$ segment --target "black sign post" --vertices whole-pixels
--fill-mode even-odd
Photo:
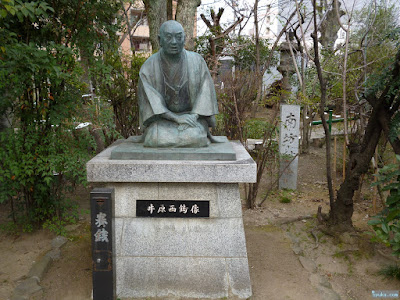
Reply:
[[[111,300],[115,299],[114,276],[112,253],[112,209],[113,189],[99,188],[95,188],[90,192],[91,212],[91,223],[92,255],[93,300]]]

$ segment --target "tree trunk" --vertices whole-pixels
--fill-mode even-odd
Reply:
[[[320,82],[321,96],[319,111],[320,116],[324,130],[325,134],[326,150],[326,161],[327,181],[329,193],[330,205],[332,206],[334,199],[334,193],[332,184],[331,163],[331,155],[330,151],[331,145],[331,136],[324,114],[324,110],[326,102],[327,87],[325,78],[324,78],[322,73],[322,69],[319,57],[319,53],[317,25],[317,13],[316,0],[313,0],[313,16],[314,30],[311,35],[313,40],[314,48],[314,61],[317,71],[319,82]]]
[[[338,225],[344,229],[352,228],[353,201],[353,197],[356,190],[358,190],[360,181],[360,177],[368,171],[369,164],[375,152],[375,149],[381,136],[382,128],[378,120],[380,109],[376,110],[374,109],[368,123],[362,144],[355,146],[349,145],[350,151],[348,167],[346,170],[346,176],[338,191],[336,200],[331,204],[330,219],[330,223],[333,225]]]
[[[159,29],[162,24],[169,19],[172,19],[170,0],[143,0],[148,18],[150,33],[150,40],[152,45],[153,53],[159,49],[159,40],[158,42]],[[194,35],[194,27],[196,16],[196,9],[201,4],[201,0],[180,0],[177,5],[177,9],[175,19],[183,25],[186,37],[186,48],[190,50],[194,47],[193,37]]]
[[[184,29],[186,38],[185,47],[186,49],[191,50],[194,48],[194,40],[193,38],[195,34],[195,30],[194,26],[195,24],[197,7],[201,4],[201,0],[179,0],[178,3],[176,15],[175,20],[181,23]]]
[[[344,136],[346,144],[347,146],[349,143],[348,132],[347,101],[347,68],[348,56],[349,48],[350,24],[350,20],[349,18],[348,24],[347,31],[345,31],[346,35],[345,45],[344,62],[342,78],[343,94],[343,118],[344,132]]]
[[[174,18],[173,5],[172,0],[167,0],[167,19],[169,20],[173,20]]]
[[[258,12],[258,0],[255,0],[254,7],[254,19],[255,37],[256,55],[256,62],[255,60],[256,66],[256,72],[257,74],[260,73],[260,44],[259,39],[260,41],[259,31]]]
[[[159,48],[159,43],[158,39],[159,31],[160,26],[167,20],[167,1],[163,0],[164,1],[156,0],[143,0],[145,7],[147,15],[149,25],[150,35],[150,40],[152,47],[153,52],[156,52]]]
[[[358,189],[360,177],[368,171],[369,164],[375,152],[376,147],[383,131],[388,130],[390,122],[400,106],[400,97],[397,93],[393,93],[394,90],[399,90],[400,86],[400,49],[396,55],[396,59],[393,65],[391,75],[385,75],[385,85],[382,91],[376,91],[366,95],[366,98],[373,108],[365,132],[361,145],[349,145],[350,151],[349,161],[345,179],[338,191],[336,200],[331,205],[330,219],[329,220],[332,225],[339,226],[346,230],[352,227],[353,201],[354,192]],[[396,153],[400,150],[396,147],[396,143],[392,141],[392,146]],[[379,78],[376,80],[384,80]]]

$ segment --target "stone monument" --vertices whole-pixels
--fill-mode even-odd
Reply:
[[[300,110],[300,105],[293,105],[281,104],[281,121],[279,145],[280,159],[280,168],[279,189],[291,189],[293,190],[297,189],[298,158],[299,148],[299,142]]]
[[[150,57],[143,65],[140,71],[138,90],[140,126],[144,135],[128,139],[136,145],[124,144],[115,149],[111,155],[113,159],[161,159],[230,160],[234,159],[234,152],[226,137],[216,137],[211,135],[209,128],[216,125],[215,115],[218,114],[218,108],[214,84],[204,59],[198,54],[184,49],[185,35],[182,27],[177,21],[168,21],[162,24],[159,37],[161,50]],[[176,148],[185,148],[190,150],[176,150]],[[153,148],[145,151],[142,147]]]
[[[88,181],[102,183],[104,187],[113,191],[112,210],[112,241],[94,237],[97,246],[101,249],[101,243],[113,243],[103,249],[112,249],[112,260],[108,257],[105,268],[114,273],[115,297],[122,299],[146,298],[157,297],[163,299],[189,298],[210,299],[232,297],[245,299],[251,296],[251,287],[238,183],[256,182],[256,164],[239,142],[230,142],[224,137],[211,136],[209,128],[215,126],[215,116],[218,110],[213,81],[203,59],[197,54],[183,49],[185,38],[182,26],[174,21],[168,21],[160,27],[160,40],[161,50],[146,61],[140,72],[139,88],[140,124],[144,135],[119,141],[88,162],[87,167]],[[94,266],[101,265],[102,258],[94,258]],[[105,212],[91,213],[97,217],[94,225]],[[93,232],[106,231],[105,227],[98,227]]]
[[[144,130],[144,145],[148,147],[203,147],[208,145],[210,134],[208,128],[216,126],[215,116],[218,112],[217,100],[213,81],[203,58],[199,54],[184,50],[185,36],[182,26],[177,21],[168,21],[161,25],[159,38],[161,50],[149,58],[142,67],[139,76],[139,97],[140,125]]]

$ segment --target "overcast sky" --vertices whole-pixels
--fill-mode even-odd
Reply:
[[[225,25],[224,28],[226,28],[234,22],[234,17],[233,10],[225,3],[231,1],[219,0],[202,0],[200,6],[197,11],[197,19],[198,23],[197,25],[198,35],[204,34],[207,29],[206,25],[204,23],[200,17],[201,13],[205,14],[208,18],[209,14],[210,8],[213,8],[216,13],[221,6],[225,9],[221,19],[223,25]],[[243,13],[248,14],[251,8],[254,4],[254,0],[238,0],[239,6]],[[250,21],[246,29],[253,28],[253,21]],[[249,32],[244,32],[247,34]],[[262,2],[266,2],[265,0]]]
[[[209,11],[211,7],[217,12],[219,7],[224,7],[225,9],[224,13],[221,19],[222,20],[223,28],[226,28],[234,22],[234,17],[233,10],[226,4],[232,2],[232,0],[203,0],[197,11],[197,28],[198,36],[202,35],[206,32],[207,28],[203,21],[202,21],[199,14],[203,13],[207,16],[209,16]],[[341,8],[349,12],[354,8],[354,10],[358,10],[368,5],[372,5],[374,0],[345,0]],[[254,4],[254,0],[237,0],[236,2],[244,14],[249,14]],[[267,4],[272,2],[277,4],[278,0],[259,0],[259,16],[265,15]],[[244,34],[250,34],[254,28],[253,19],[251,19],[243,31]],[[389,6],[391,2],[399,8],[400,4],[398,0],[376,0],[377,3],[385,3]],[[265,30],[265,19],[260,18],[261,26],[261,30]],[[290,2],[290,5],[294,5],[294,0],[279,0],[281,3],[285,1]],[[311,5],[311,0],[304,0],[305,3]],[[274,4],[272,8],[274,8]]]

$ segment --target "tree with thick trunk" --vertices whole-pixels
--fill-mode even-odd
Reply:
[[[182,24],[186,37],[185,48],[191,51],[194,47],[194,38],[193,40],[194,34],[195,28],[194,28],[196,16],[197,7],[201,4],[201,0],[194,0],[190,1],[186,0],[179,0],[176,13],[176,21]]]
[[[168,20],[167,17],[167,0],[143,0],[148,20],[149,29],[150,33],[150,41],[152,46],[153,52],[157,51],[159,48],[159,43],[158,39],[159,29],[162,23]]]
[[[323,75],[319,55],[317,25],[316,0],[313,0],[313,7],[314,31],[312,35],[314,42],[314,62],[316,66],[321,88],[320,116],[325,130],[327,152],[326,156],[327,166],[327,177],[330,200],[330,211],[328,223],[339,231],[343,231],[352,229],[352,217],[354,209],[353,204],[353,198],[355,191],[359,189],[361,175],[367,173],[370,162],[375,152],[376,147],[383,133],[389,140],[396,154],[400,154],[400,141],[398,137],[390,137],[390,129],[393,125],[392,122],[399,109],[400,103],[400,47],[392,64],[386,67],[380,76],[374,76],[374,82],[370,81],[368,88],[363,96],[372,107],[366,128],[360,143],[353,142],[348,145],[350,152],[348,166],[345,174],[345,178],[339,189],[335,199],[333,192],[330,165],[330,134],[323,114],[326,98],[326,81]]]
[[[194,45],[193,41],[195,20],[197,7],[201,4],[201,0],[181,0],[177,1],[176,13],[174,18],[172,0],[143,0],[145,7],[149,25],[150,35],[150,41],[152,46],[153,52],[157,51],[159,47],[158,35],[161,24],[170,19],[174,19],[182,24],[186,37],[186,43],[185,45],[188,50],[192,49]]]
[[[332,183],[331,168],[331,155],[330,151],[331,147],[331,134],[329,130],[327,122],[325,119],[324,112],[326,104],[327,92],[327,85],[326,80],[322,74],[322,70],[321,63],[319,57],[319,51],[317,25],[317,9],[316,0],[313,0],[313,16],[314,30],[311,35],[313,40],[314,48],[314,61],[317,71],[318,78],[320,83],[321,95],[319,110],[320,116],[324,130],[326,139],[326,160],[327,180],[329,193],[330,205],[334,204],[334,196]]]
[[[399,137],[389,138],[389,131],[392,121],[400,106],[400,48],[393,63],[388,69],[389,72],[385,72],[380,79],[380,84],[384,83],[383,88],[379,89],[370,88],[367,92],[365,97],[372,109],[366,129],[361,143],[356,145],[352,144],[349,145],[350,151],[349,161],[345,179],[338,191],[336,200],[331,205],[330,218],[329,220],[332,225],[338,225],[344,229],[352,228],[353,200],[354,192],[358,189],[361,175],[366,173],[382,133],[388,138],[396,154],[400,154]]]

